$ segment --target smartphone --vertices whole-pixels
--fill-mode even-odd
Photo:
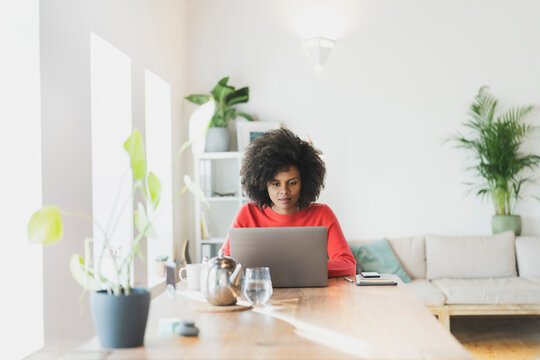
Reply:
[[[362,277],[367,278],[379,278],[380,276],[381,275],[377,272],[361,272]]]

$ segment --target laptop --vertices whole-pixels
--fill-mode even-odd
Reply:
[[[272,227],[250,228],[233,228],[229,230],[230,250],[231,256],[242,264],[244,268],[253,267],[269,267],[273,287],[324,287],[328,285],[327,227],[320,227]]]

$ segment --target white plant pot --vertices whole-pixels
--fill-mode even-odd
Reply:
[[[228,128],[222,127],[210,127],[207,132],[206,141],[205,152],[225,152],[229,150],[230,142],[230,136]]]

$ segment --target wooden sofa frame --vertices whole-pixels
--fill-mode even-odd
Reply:
[[[540,304],[520,305],[473,305],[455,304],[457,305],[427,306],[427,307],[438,319],[441,324],[448,330],[450,331],[450,316],[469,315],[540,315]]]

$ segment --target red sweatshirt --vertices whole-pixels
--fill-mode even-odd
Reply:
[[[327,205],[321,204],[312,204],[307,208],[292,214],[286,215],[276,213],[269,206],[261,210],[255,203],[246,203],[238,212],[232,226],[234,228],[259,227],[281,227],[304,226],[326,226],[328,235],[327,249],[329,258],[328,263],[328,277],[335,277],[349,275],[354,275],[356,271],[356,261],[344,236],[338,221],[331,209]],[[229,237],[228,235],[221,249],[230,257]]]

